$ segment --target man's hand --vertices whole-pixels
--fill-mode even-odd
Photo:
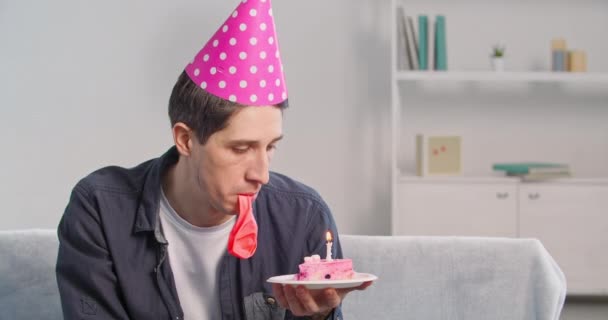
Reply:
[[[346,295],[350,292],[356,290],[363,290],[370,286],[372,282],[368,281],[357,287],[352,288],[338,289],[330,288],[314,290],[308,290],[305,286],[299,285],[295,287],[289,285],[273,284],[272,286],[275,297],[283,308],[289,309],[296,316],[311,316],[315,319],[324,319],[334,308],[338,307]]]

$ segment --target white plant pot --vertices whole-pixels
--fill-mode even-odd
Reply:
[[[491,58],[492,66],[493,70],[496,71],[500,72],[504,71],[504,58],[502,57],[493,57]]]

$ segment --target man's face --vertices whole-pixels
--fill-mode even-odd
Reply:
[[[269,177],[269,166],[277,143],[282,137],[282,111],[277,107],[267,106],[269,107],[244,107],[234,113],[229,120],[227,127],[211,135],[205,144],[193,143],[192,158],[193,172],[196,172],[196,178],[194,182],[199,190],[202,200],[209,204],[211,213],[235,214],[238,195],[243,194],[256,195],[262,185],[268,183]]]

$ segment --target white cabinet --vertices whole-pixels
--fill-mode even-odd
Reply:
[[[546,184],[521,184],[520,189],[519,206],[520,236],[538,238],[556,260],[566,275],[568,283],[568,293],[573,294],[599,294],[608,295],[608,184],[590,184],[548,183]]]
[[[402,181],[399,186],[397,203],[399,208],[393,216],[393,235],[444,235],[517,237],[517,187],[515,183],[485,182],[470,183],[466,182],[455,182],[447,183],[440,181],[429,181],[421,183],[414,180],[410,181]]]
[[[411,178],[400,180],[397,195],[397,208],[392,217],[392,235],[476,236],[536,238],[540,240],[566,275],[569,295],[608,295],[608,182],[604,179],[565,179],[553,182],[539,183],[523,183],[513,179],[451,178]]]

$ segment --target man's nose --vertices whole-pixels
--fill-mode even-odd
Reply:
[[[269,180],[269,165],[270,159],[267,151],[263,150],[264,151],[256,152],[255,157],[252,161],[246,177],[248,180],[253,181],[257,183],[263,184],[267,184]]]

